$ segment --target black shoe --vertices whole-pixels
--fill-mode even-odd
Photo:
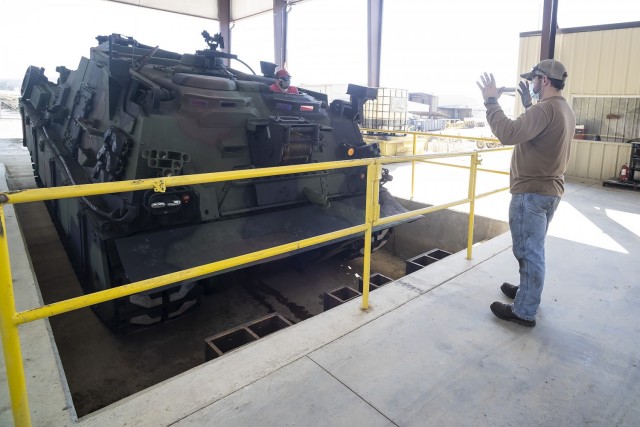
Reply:
[[[512,299],[515,299],[517,291],[518,291],[519,287],[506,282],[504,282],[500,289],[507,296]]]
[[[490,308],[494,315],[503,320],[512,321],[521,325],[529,327],[533,327],[537,324],[535,320],[527,320],[520,318],[513,313],[511,305],[506,304],[496,301],[491,304]]]

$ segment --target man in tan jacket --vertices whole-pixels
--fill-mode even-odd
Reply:
[[[513,145],[510,173],[510,191],[512,195],[509,211],[509,221],[513,244],[513,252],[519,264],[520,281],[518,287],[505,282],[501,288],[503,293],[514,300],[513,305],[495,301],[490,305],[491,310],[498,318],[530,327],[536,326],[535,318],[544,285],[545,267],[544,243],[548,227],[564,191],[564,175],[569,160],[570,148],[576,121],[574,113],[561,93],[568,75],[565,68],[559,61],[548,59],[540,62],[528,73],[520,75],[530,83],[532,96],[540,99],[534,106],[524,92],[529,85],[521,84],[523,103],[528,109],[514,121],[505,115],[497,101],[501,94],[493,75],[485,73],[477,83],[482,92],[487,110],[487,120],[492,131],[503,145]]]

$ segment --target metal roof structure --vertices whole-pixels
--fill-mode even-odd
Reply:
[[[136,6],[171,12],[208,19],[219,20],[221,15],[220,10],[227,8],[230,21],[235,21],[259,14],[272,11],[277,7],[273,5],[278,1],[270,0],[253,0],[249,1],[243,0],[191,0],[184,2],[178,2],[170,0],[109,0],[115,2],[128,4]],[[299,2],[300,0],[289,1],[289,2],[282,1],[279,3],[291,4]]]
[[[219,21],[221,34],[226,42],[223,51],[230,52],[230,47],[233,43],[230,32],[230,23],[250,17],[272,11],[274,16],[274,42],[275,62],[282,68],[287,68],[287,16],[291,6],[306,0],[191,0],[187,2],[177,2],[170,0],[107,0],[131,5],[215,20]],[[382,32],[383,8],[384,0],[367,0],[367,19],[368,85],[372,87],[379,87]],[[557,24],[557,8],[559,0],[544,0],[543,13],[542,44],[540,59],[554,58],[555,35]]]

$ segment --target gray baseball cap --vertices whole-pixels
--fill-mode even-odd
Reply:
[[[519,75],[523,78],[527,80],[532,80],[536,75],[541,76],[546,76],[549,78],[564,81],[568,75],[565,68],[563,64],[556,60],[550,59],[545,59],[534,66],[530,72]]]

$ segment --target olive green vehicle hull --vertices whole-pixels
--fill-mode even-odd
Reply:
[[[328,106],[326,96],[301,89],[301,94],[274,94],[268,89],[274,78],[242,73],[226,66],[223,61],[235,58],[212,48],[183,55],[142,45],[132,39],[114,35],[98,38],[100,45],[91,49],[90,58],[82,58],[75,72],[58,66],[59,78],[56,83],[49,82],[41,69],[29,66],[23,82],[20,108],[23,119],[24,143],[29,150],[40,185],[49,187],[332,161],[380,156],[377,144],[365,144],[358,129],[358,113],[364,101],[376,95],[373,89],[354,86],[350,88],[351,102],[334,101]],[[71,258],[87,293],[100,290],[361,224],[364,219],[365,168],[354,168],[194,186],[169,188],[163,193],[145,191],[53,201],[49,208],[60,226]],[[201,290],[195,281],[103,304],[96,310],[109,325],[122,331],[132,324],[150,324],[177,316],[196,304]],[[383,188],[381,195],[383,217],[404,211]],[[332,244],[331,251],[346,250],[358,255],[361,245],[361,236]],[[387,230],[375,230],[376,247],[384,241]],[[329,250],[315,247],[309,250]]]

